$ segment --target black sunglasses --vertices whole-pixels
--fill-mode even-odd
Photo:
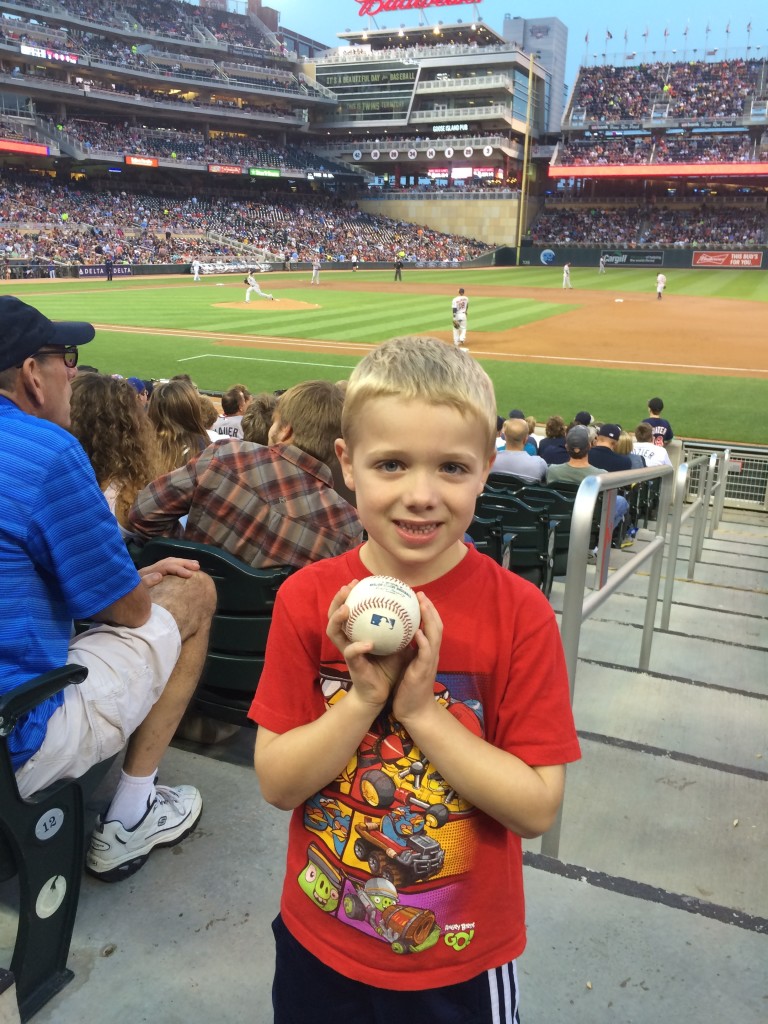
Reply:
[[[71,369],[76,367],[78,363],[79,353],[77,346],[68,346],[61,348],[42,349],[33,355],[36,358],[41,356],[58,355],[62,356],[66,367]]]

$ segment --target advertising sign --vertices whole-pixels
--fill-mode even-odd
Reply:
[[[692,256],[692,267],[721,268],[758,268],[762,266],[763,252],[719,251],[695,251]]]
[[[625,250],[615,249],[617,250],[602,250],[601,254],[605,261],[606,266],[620,266],[635,267],[664,266],[664,251]]]
[[[207,167],[209,173],[226,174],[233,174],[238,175],[242,173],[242,169],[239,165],[221,164],[208,164]]]
[[[125,158],[126,165],[145,167],[157,168],[159,164],[158,158],[142,156],[126,155]]]
[[[50,155],[49,147],[46,145],[28,142],[23,142],[8,140],[0,140],[0,151],[20,153],[34,155],[46,156]]]

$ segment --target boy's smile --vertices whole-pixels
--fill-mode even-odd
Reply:
[[[352,444],[336,443],[347,486],[355,490],[359,516],[369,536],[362,550],[362,561],[371,572],[392,575],[412,585],[425,584],[445,574],[463,558],[466,550],[461,541],[474,513],[476,496],[481,492],[491,464],[487,436],[479,420],[449,405],[434,405],[419,399],[404,401],[395,397],[381,397],[366,402],[360,422],[355,424]]]

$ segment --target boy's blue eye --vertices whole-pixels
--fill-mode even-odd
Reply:
[[[387,460],[378,464],[380,469],[386,472],[396,472],[400,467],[400,463],[395,460]]]
[[[465,473],[466,471],[465,467],[456,463],[447,463],[442,466],[443,472],[444,472],[450,475],[459,475]]]

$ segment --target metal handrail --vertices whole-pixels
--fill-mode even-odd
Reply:
[[[722,517],[730,463],[730,448],[726,448],[718,456],[716,479],[712,486],[713,500],[712,516],[710,517],[707,535],[709,539],[713,538],[715,529],[719,526]]]
[[[608,473],[586,477],[578,489],[573,510],[560,632],[565,656],[572,705],[574,696],[581,625],[623,582],[646,562],[651,561],[648,583],[639,665],[644,670],[649,665],[656,609],[666,538],[667,523],[671,504],[674,469],[670,465],[657,467]],[[656,535],[647,546],[608,578],[608,568],[616,490],[649,479],[661,479],[661,489],[656,524]],[[598,544],[598,558],[595,575],[597,589],[585,596],[587,565],[586,553],[588,549],[595,505],[601,492],[607,494],[603,504]],[[554,824],[542,838],[541,853],[554,858],[558,857],[562,819],[562,804]]]

